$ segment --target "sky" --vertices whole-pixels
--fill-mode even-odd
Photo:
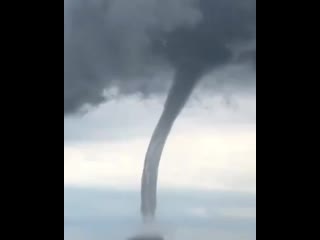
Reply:
[[[256,159],[256,98],[254,93],[234,95],[218,95],[205,94],[200,90],[200,96],[195,92],[177,121],[165,147],[159,170],[158,214],[169,240],[194,239],[195,234],[205,240],[216,237],[222,240],[230,240],[255,239]],[[64,142],[65,172],[65,240],[94,239],[124,239],[137,232],[141,232],[139,206],[139,190],[144,157],[151,134],[162,109],[164,98],[144,100],[137,96],[110,101],[92,110],[88,113],[65,118]]]
[[[191,101],[176,123],[172,133],[169,138],[164,151],[160,168],[159,187],[167,188],[200,189],[206,190],[215,189],[255,192],[256,127],[255,122],[255,96],[239,96],[232,99],[230,104],[222,97],[212,98],[208,96],[201,100]],[[65,142],[64,146],[65,168],[65,184],[75,186],[130,189],[137,189],[140,185],[140,178],[144,157],[150,136],[161,110],[161,100],[142,101],[133,97],[123,100],[113,101],[103,105],[84,116],[65,119]]]
[[[157,223],[154,228],[162,232],[168,240],[196,239],[255,240],[256,204],[256,69],[256,21],[255,0],[114,0],[64,0],[64,137],[65,240],[93,239],[124,239],[133,234],[144,231],[139,212],[140,182],[145,156],[150,139],[164,108],[171,114],[169,122],[175,122],[165,145],[159,169]],[[166,97],[170,91],[170,101],[166,101]]]

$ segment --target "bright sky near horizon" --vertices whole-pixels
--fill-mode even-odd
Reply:
[[[194,98],[179,117],[167,142],[160,166],[159,187],[166,189],[223,190],[255,192],[256,180],[256,104],[255,96],[251,95],[234,96],[230,104],[226,104],[223,98],[217,97],[213,98],[208,95],[198,99]],[[65,185],[69,186],[120,189],[139,189],[144,156],[153,129],[161,112],[162,101],[154,99],[143,101],[136,97],[106,103],[84,116],[65,119],[65,142],[64,146],[65,168]]]

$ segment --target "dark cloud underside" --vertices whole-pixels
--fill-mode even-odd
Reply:
[[[243,46],[250,45],[249,49],[241,52],[236,60],[240,62],[255,62],[256,51],[255,47],[256,21],[255,0],[128,0],[65,0],[65,5],[64,70],[64,114],[74,113],[86,104],[96,105],[106,100],[104,92],[115,87],[120,95],[140,94],[146,96],[163,91],[171,79],[158,77],[166,71],[177,72],[192,68],[204,74],[217,67],[229,64],[235,60],[235,53]],[[242,85],[241,80],[237,84]]]

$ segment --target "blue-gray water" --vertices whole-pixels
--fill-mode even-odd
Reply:
[[[167,235],[167,240],[189,240],[193,239],[202,240],[216,239],[221,240],[256,240],[256,218],[255,214],[256,202],[255,194],[230,192],[203,192],[199,191],[179,192],[165,192],[160,190],[159,196],[158,217],[158,228]],[[65,188],[65,220],[64,224],[65,230],[65,240],[123,240],[137,233],[141,230],[141,226],[139,209],[139,192],[84,189]]]

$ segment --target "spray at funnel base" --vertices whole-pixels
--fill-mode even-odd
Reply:
[[[165,239],[161,236],[138,236],[134,237],[127,240],[163,240]]]

